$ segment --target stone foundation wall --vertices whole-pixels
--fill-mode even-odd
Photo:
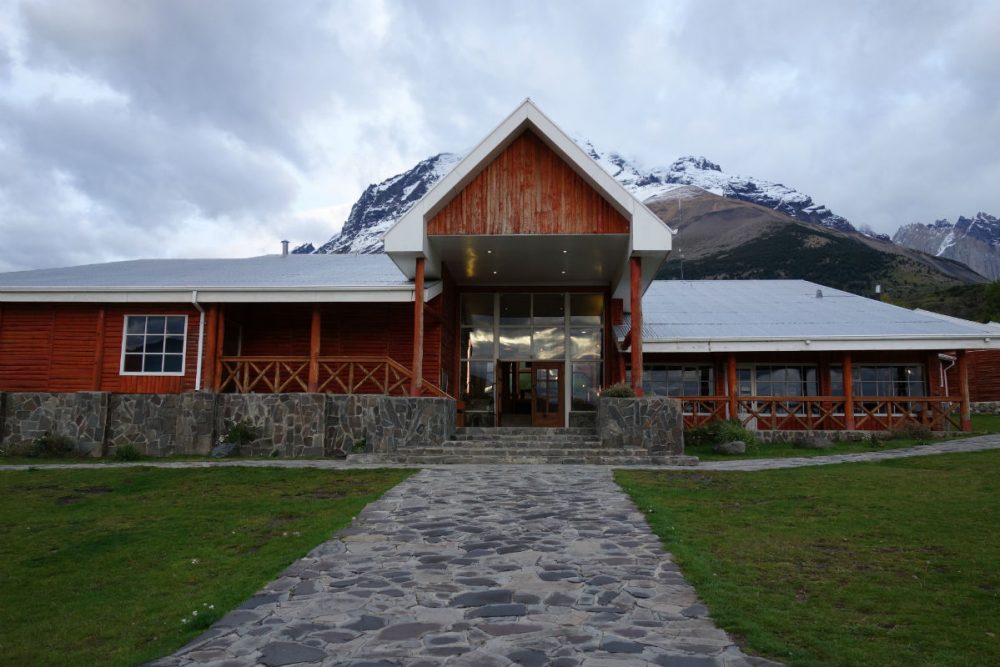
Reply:
[[[824,436],[834,441],[854,441],[869,440],[874,437],[883,438],[891,436],[891,431],[872,431],[818,430],[758,430],[752,431],[756,439],[763,443],[786,442],[794,442],[806,438],[810,438],[818,436]]]
[[[104,392],[56,393],[0,393],[0,448],[29,447],[45,433],[69,437],[82,452],[96,456],[113,454],[116,448],[129,443],[146,455],[208,454],[218,437],[226,434],[230,422],[244,422],[258,433],[256,440],[240,448],[243,456],[340,457],[350,453],[357,443],[363,443],[367,452],[390,453],[408,447],[437,445],[454,434],[456,405],[452,399],[397,397],[370,395],[284,394],[112,394]]]
[[[598,434],[604,446],[618,448],[642,447],[654,455],[682,455],[684,451],[683,436],[683,417],[680,400],[660,397],[631,398],[599,398],[596,421]]]
[[[971,402],[971,412],[974,414],[994,414],[992,415],[1000,414],[1000,401],[990,401],[986,402]]]
[[[80,452],[93,456],[102,456],[108,412],[108,394],[100,392],[80,392],[76,393],[7,393],[2,400],[3,413],[0,443],[4,448],[18,448],[31,446],[35,440],[47,434],[69,437]]]

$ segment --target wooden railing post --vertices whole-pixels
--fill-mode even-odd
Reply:
[[[631,310],[631,379],[632,387],[638,397],[643,395],[642,329],[642,309],[640,289],[641,285],[641,257],[630,257],[630,288]]]
[[[961,394],[961,430],[967,432],[972,430],[970,397],[968,364],[967,353],[964,349],[957,351],[959,382]]]
[[[737,374],[736,357],[734,353],[729,353],[727,361],[727,386],[728,408],[728,419],[738,419],[737,398]]]
[[[318,392],[319,376],[319,359],[321,339],[321,312],[319,304],[313,304],[312,311],[310,337],[309,363],[307,387],[308,392],[313,393]]]
[[[416,262],[414,301],[413,349],[412,362],[412,381],[410,391],[411,396],[420,396],[422,387],[423,346],[424,322],[424,291],[425,261],[424,257],[417,257]],[[388,376],[386,380],[388,385]]]
[[[854,402],[853,397],[853,378],[852,357],[849,352],[844,352],[842,359],[842,373],[844,400],[845,424],[847,430],[855,430]]]

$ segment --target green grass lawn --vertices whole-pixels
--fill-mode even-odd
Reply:
[[[929,456],[890,461],[745,473],[731,472],[616,471],[616,479],[631,496],[708,605],[715,620],[754,652],[798,666],[914,665],[975,666],[1000,664],[1000,450],[977,453]]]
[[[228,468],[176,470],[135,468],[123,469],[0,471],[0,665],[133,665],[168,653],[195,637],[221,615],[242,602],[291,563],[347,524],[363,507],[414,472],[407,470],[370,470],[346,471]]]

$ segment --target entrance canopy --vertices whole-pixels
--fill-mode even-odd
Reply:
[[[386,252],[408,278],[416,276],[416,260],[424,257],[427,278],[440,278],[444,264],[459,285],[610,285],[616,298],[629,297],[629,257],[642,257],[642,288],[644,292],[671,249],[672,231],[592,159],[530,101],[526,100],[386,233],[384,239]]]

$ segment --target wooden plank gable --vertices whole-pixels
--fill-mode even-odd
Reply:
[[[427,235],[608,234],[629,234],[629,222],[596,190],[581,177],[531,130],[525,130],[440,211],[427,224]]]

